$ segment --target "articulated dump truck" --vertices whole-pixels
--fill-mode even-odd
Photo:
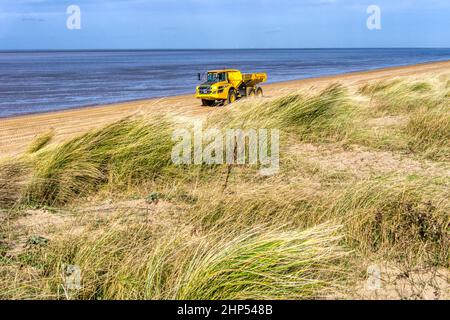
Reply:
[[[238,70],[227,69],[229,70],[216,70],[207,72],[207,81],[196,88],[196,98],[201,99],[203,106],[226,105],[234,102],[238,99],[246,97],[263,96],[263,89],[257,84],[267,81],[267,74],[263,73],[243,74]],[[201,79],[201,75],[199,73],[199,80]]]

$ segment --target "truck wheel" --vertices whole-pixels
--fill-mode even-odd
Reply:
[[[214,100],[210,100],[202,99],[202,106],[212,106],[216,103],[215,102]]]
[[[247,97],[251,98],[256,96],[254,95],[256,94],[254,89],[250,89],[248,92]]]
[[[231,104],[235,102],[237,99],[237,97],[235,92],[232,88],[229,92],[228,97],[225,103],[227,106],[227,104]]]
[[[263,89],[259,87],[256,89],[256,97],[262,97],[263,95]]]

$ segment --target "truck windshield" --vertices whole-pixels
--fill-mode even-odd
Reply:
[[[207,81],[212,83],[226,81],[226,73],[208,73],[207,80]]]

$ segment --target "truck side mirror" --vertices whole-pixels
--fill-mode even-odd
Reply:
[[[201,73],[198,73],[198,81],[201,81]]]

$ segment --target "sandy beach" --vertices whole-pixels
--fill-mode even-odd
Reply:
[[[161,112],[166,113],[175,113],[188,116],[199,117],[205,116],[214,108],[202,107],[193,95],[187,95],[137,101],[92,107],[88,107],[47,113],[36,114],[0,119],[0,157],[13,155],[21,153],[36,136],[51,129],[55,130],[55,142],[59,141],[124,117],[139,113],[148,114]],[[427,74],[450,72],[450,60],[445,62],[429,63],[410,66],[398,67],[370,71],[345,74],[341,75],[307,79],[264,85],[265,96],[269,98],[278,96],[287,92],[308,88],[321,88],[333,82],[340,82],[347,85],[359,85],[368,81],[388,79],[398,76],[407,76],[418,77]]]

